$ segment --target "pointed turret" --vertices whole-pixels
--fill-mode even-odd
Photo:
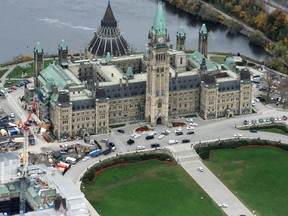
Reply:
[[[101,22],[101,26],[112,27],[117,27],[117,22],[114,16],[110,3],[110,2],[109,0],[108,5],[106,11]]]
[[[185,44],[186,34],[183,28],[183,26],[180,26],[180,27],[176,35],[176,50],[181,50],[179,51],[185,50]]]
[[[68,61],[68,47],[64,39],[62,39],[58,47],[58,64],[63,67],[64,67],[64,64],[66,64]],[[65,65],[66,68],[68,66],[66,65]]]
[[[110,52],[107,52],[105,59],[107,63],[111,62],[112,58],[110,54]]]
[[[44,52],[41,46],[40,42],[37,42],[34,48],[34,85],[36,89],[38,86],[38,76],[40,71],[44,69]]]
[[[164,18],[163,7],[162,1],[159,0],[157,6],[156,13],[155,15],[153,24],[150,31],[148,35],[149,43],[151,45],[154,47],[155,46],[161,47],[166,46],[169,41],[170,43],[170,39],[168,33],[167,35],[167,31]]]
[[[117,22],[114,16],[111,5],[109,0],[108,5],[106,11],[101,22],[101,25],[95,33],[95,35],[91,41],[88,47],[88,54],[90,59],[94,58],[105,57],[108,52],[110,53],[111,57],[113,57],[125,55],[130,54],[129,46],[128,44],[121,34],[121,32]]]
[[[134,77],[134,75],[132,67],[128,67],[127,71],[123,76],[123,78],[124,80],[129,79],[133,79]]]
[[[202,54],[207,58],[208,50],[208,34],[207,29],[205,24],[203,23],[199,31],[199,36],[198,47],[198,51]]]
[[[158,1],[158,3],[155,17],[154,18],[154,22],[152,28],[153,33],[157,35],[162,34],[166,34],[166,27],[165,23],[163,10],[162,1]]]
[[[203,34],[207,34],[208,33],[207,30],[206,25],[203,23],[200,29],[200,33]]]

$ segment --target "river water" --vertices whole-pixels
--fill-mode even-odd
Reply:
[[[70,51],[77,52],[83,52],[85,47],[93,37],[95,29],[99,27],[107,6],[108,0],[29,0],[22,1],[16,0],[2,0],[0,9],[1,19],[0,26],[1,30],[0,39],[0,63],[10,60],[15,56],[20,55],[33,55],[33,49],[36,42],[40,41],[45,53],[53,54],[57,52],[57,48],[62,38],[67,42]],[[153,22],[156,9],[157,0],[111,0],[111,4],[115,17],[119,22],[121,30],[124,37],[133,47],[138,52],[143,52],[148,41],[147,36]],[[219,51],[240,53],[259,60],[267,59],[267,55],[263,49],[249,45],[249,39],[242,35],[230,36],[226,27],[209,23],[206,24],[209,33],[208,46],[208,51]],[[171,41],[171,43],[175,48],[176,38],[176,32],[182,25],[186,33],[186,49],[198,49],[198,32],[202,22],[195,17],[183,13],[167,4],[165,4],[164,12],[166,24]]]

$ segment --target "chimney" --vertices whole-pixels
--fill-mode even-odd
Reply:
[[[122,89],[122,78],[119,78],[119,84]]]

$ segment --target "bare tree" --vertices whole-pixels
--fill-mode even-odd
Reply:
[[[267,90],[267,96],[266,94],[267,100],[269,100],[271,91],[274,83],[275,81],[273,74],[272,75],[271,71],[266,71],[261,78],[261,81],[264,85]]]
[[[281,79],[280,83],[277,85],[277,89],[279,93],[279,94],[282,99],[286,97],[288,93],[288,76],[284,77],[286,78]]]

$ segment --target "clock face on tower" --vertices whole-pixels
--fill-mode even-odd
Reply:
[[[164,38],[163,37],[159,37],[158,39],[158,43],[160,43],[160,44],[164,43]]]

